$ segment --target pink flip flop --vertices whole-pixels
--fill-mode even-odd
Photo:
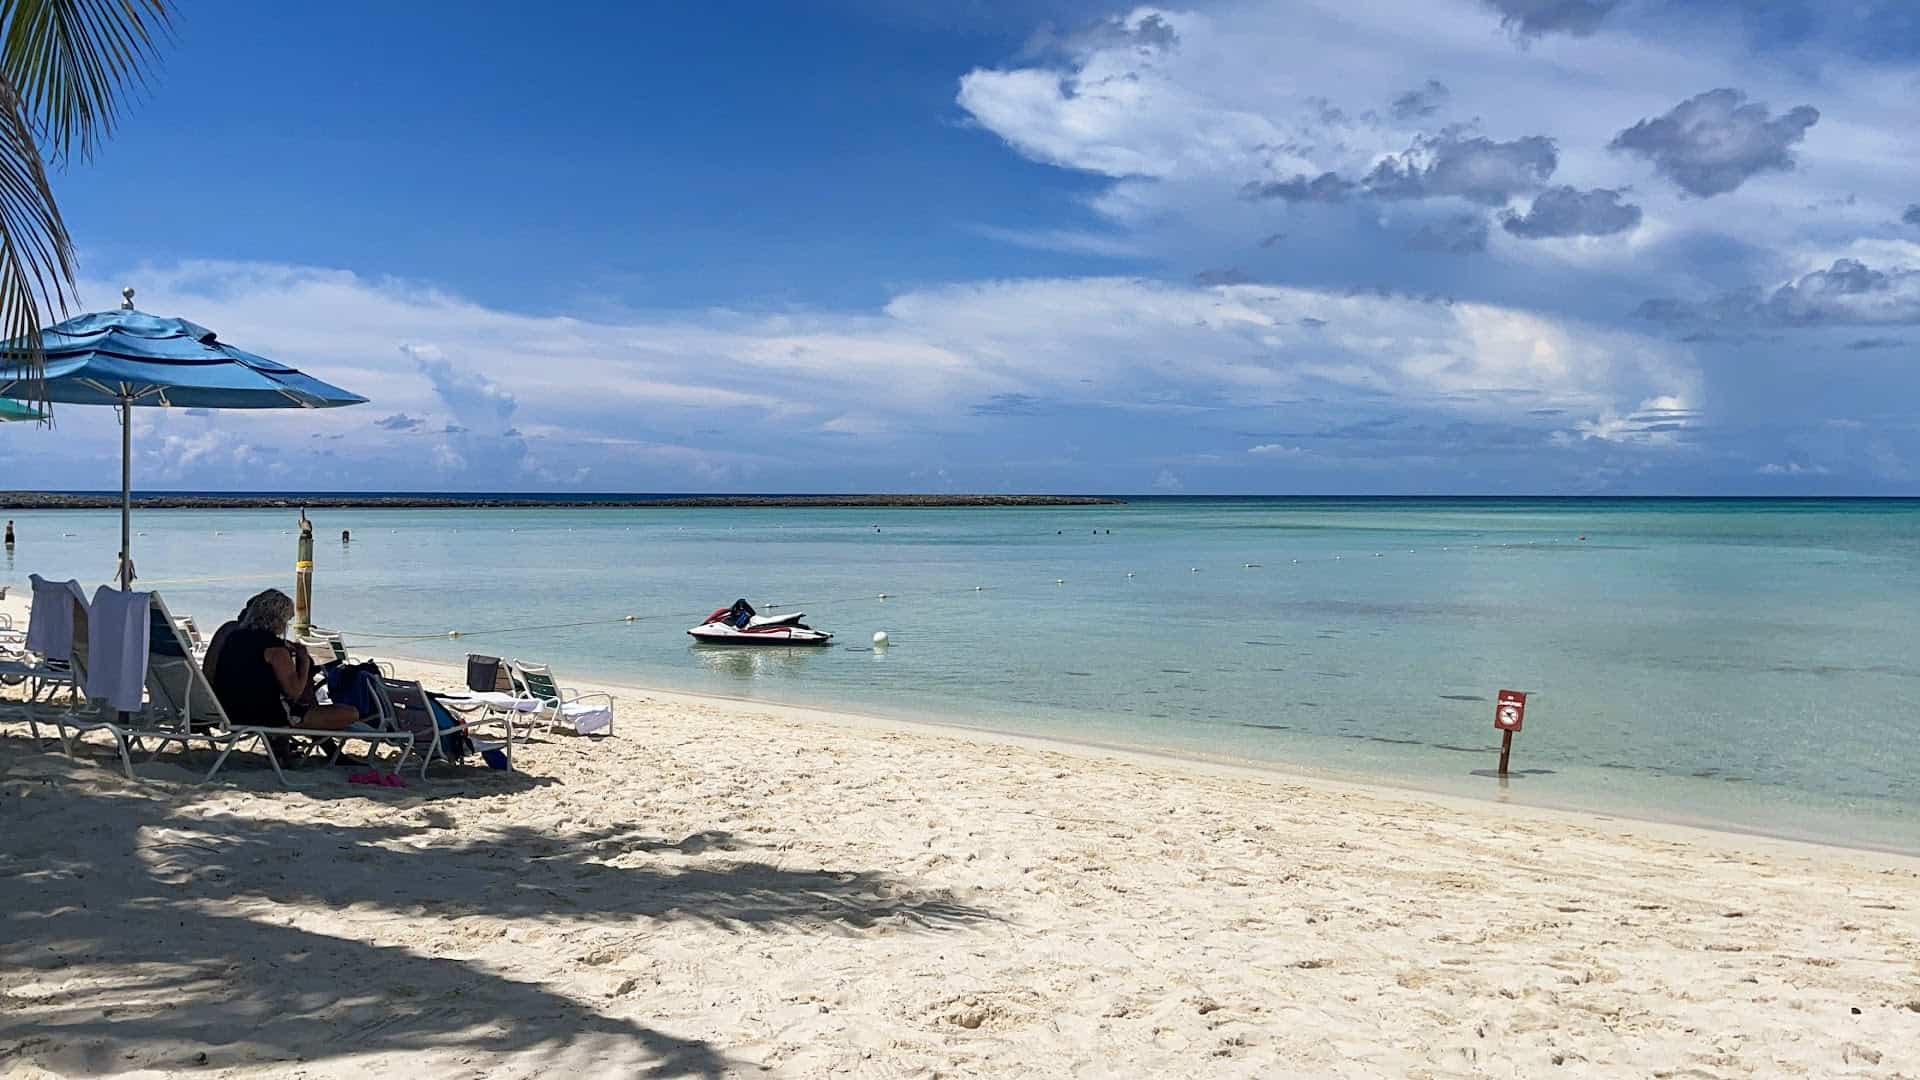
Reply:
[[[394,773],[381,773],[371,769],[350,773],[347,778],[349,783],[377,786],[400,788],[406,787],[406,783],[402,777]]]

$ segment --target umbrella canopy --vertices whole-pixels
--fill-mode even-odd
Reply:
[[[213,331],[183,319],[163,318],[127,308],[78,316],[42,330],[47,400],[75,404],[160,406],[226,409],[277,408],[325,408],[363,403],[366,399],[303,374],[297,370],[218,341]],[[0,363],[0,397],[26,392],[24,372]]]
[[[365,403],[366,399],[259,356],[220,342],[211,330],[182,319],[157,317],[132,309],[132,289],[126,289],[121,310],[80,315],[42,331],[45,400],[62,403],[118,406],[122,424],[122,537],[120,579],[122,590],[131,587],[130,529],[131,407],[136,406],[226,409],[327,408]],[[27,374],[19,365],[0,364],[0,397],[30,394]],[[10,342],[0,350],[17,350],[19,345]]]
[[[38,409],[18,401],[7,399],[0,399],[0,422],[22,420],[36,420],[43,419],[44,415]]]

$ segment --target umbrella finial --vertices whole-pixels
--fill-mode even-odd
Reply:
[[[120,307],[124,310],[134,310],[133,298],[135,294],[135,290],[131,286],[123,288],[122,293],[123,301]]]

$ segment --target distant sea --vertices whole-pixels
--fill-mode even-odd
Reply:
[[[330,510],[316,515],[316,621],[345,629],[357,653],[458,661],[469,650],[548,661],[565,674],[1297,768],[1522,803],[1689,822],[1920,852],[1920,656],[1920,500],[1134,498],[1126,505],[1064,508]],[[292,511],[137,511],[135,557],[144,583],[208,625],[232,614],[254,590],[292,585]],[[111,575],[118,525],[114,511],[16,511],[20,542],[0,569],[0,582],[24,588],[28,572],[95,583]],[[684,629],[736,597],[807,614],[839,638],[828,650],[730,650],[693,646]],[[1504,687],[1532,694],[1507,784],[1494,779],[1493,696]]]

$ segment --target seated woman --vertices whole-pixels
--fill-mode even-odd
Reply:
[[[268,590],[254,597],[218,642],[217,656],[211,647],[207,667],[213,689],[232,724],[303,728],[320,731],[346,730],[361,719],[351,706],[314,704],[312,694],[313,659],[303,646],[286,641],[284,636],[294,613],[293,601],[279,590]]]

